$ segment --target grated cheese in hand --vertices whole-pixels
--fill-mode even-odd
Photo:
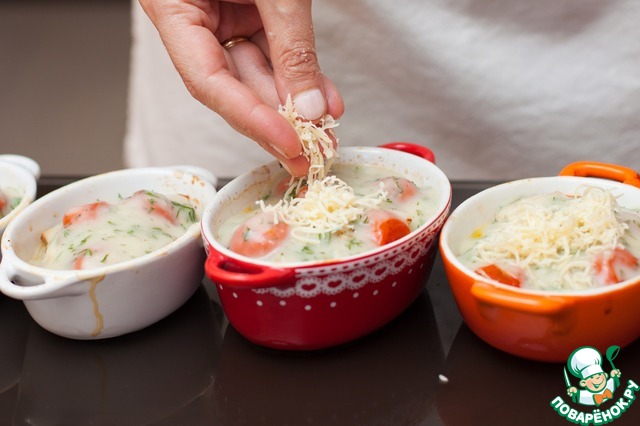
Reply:
[[[329,171],[331,163],[338,156],[333,143],[327,132],[335,137],[332,129],[338,126],[338,124],[331,115],[327,114],[316,124],[306,120],[296,112],[290,95],[288,95],[285,105],[280,105],[279,110],[280,114],[285,117],[298,134],[302,145],[302,153],[309,161],[310,165],[307,180],[310,182],[326,177]]]
[[[315,243],[319,242],[318,236],[328,233],[352,230],[355,222],[364,219],[365,210],[377,207],[388,195],[381,187],[375,194],[357,196],[349,185],[335,176],[328,176],[331,164],[337,155],[333,142],[328,133],[335,138],[332,129],[339,125],[330,115],[326,115],[317,124],[303,119],[296,111],[290,96],[288,96],[285,105],[279,107],[279,111],[289,122],[299,135],[304,155],[309,161],[310,165],[306,179],[292,179],[283,199],[274,205],[267,205],[261,200],[257,201],[263,211],[273,213],[275,223],[282,221],[292,226],[292,237],[307,242]],[[293,192],[298,193],[306,181],[307,191],[304,198],[292,197]]]
[[[621,239],[629,225],[617,219],[616,212],[619,207],[613,194],[603,189],[591,186],[579,188],[575,196],[568,196],[558,193],[538,195],[522,199],[500,209],[497,214],[494,222],[485,229],[477,230],[474,237],[481,237],[472,250],[470,258],[474,263],[490,263],[513,264],[527,271],[527,288],[556,288],[579,289],[593,287],[593,266],[586,256],[621,246]],[[560,282],[546,282],[550,276],[539,271],[554,270],[560,272]]]

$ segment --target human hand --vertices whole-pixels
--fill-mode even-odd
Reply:
[[[611,372],[611,377],[613,378],[617,377],[621,377],[621,371],[618,369],[613,369]]]
[[[573,397],[574,396],[578,393],[578,389],[576,387],[572,386],[568,388],[567,389],[567,394],[569,397]]]
[[[337,89],[320,71],[316,50],[311,15],[311,0],[227,0],[140,0],[141,5],[156,27],[173,62],[192,96],[220,115],[236,130],[254,140],[279,160],[292,175],[301,176],[308,172],[308,161],[302,156],[301,146],[297,133],[277,110],[290,94],[300,115],[313,122],[328,113],[337,119],[344,113],[344,104]],[[226,49],[222,46],[225,41],[238,36],[246,36],[246,40]]]

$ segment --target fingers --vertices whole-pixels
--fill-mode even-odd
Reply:
[[[204,93],[210,94],[204,98],[205,105],[213,105],[215,110],[235,129],[257,142],[264,148],[280,159],[289,159],[298,157],[301,153],[301,147],[298,135],[285,118],[281,116],[277,110],[263,102],[254,91],[228,73],[221,72],[210,76],[205,81],[203,85]]]
[[[230,59],[230,65],[240,81],[255,92],[258,96],[275,109],[279,107],[279,100],[275,85],[273,74],[271,67],[260,47],[252,42],[244,42],[238,44],[227,50]]]
[[[269,43],[263,30],[262,30],[252,36],[252,42],[260,48],[264,55],[271,68],[271,60],[269,48]]]
[[[293,97],[298,113],[310,120],[316,120],[328,113],[338,119],[344,111],[344,103],[336,87],[322,75],[317,61],[311,16],[311,0],[256,0],[256,6],[231,2],[198,2],[174,0],[139,0],[156,27],[175,66],[192,96],[222,116],[233,128],[254,140],[278,159],[295,176],[304,175],[308,169],[308,162],[301,154],[301,145],[297,133],[277,111],[277,107],[285,102],[288,94]],[[251,37],[251,43],[240,43],[226,51],[219,42],[235,35]]]
[[[240,43],[234,46],[227,51],[236,76],[244,84],[251,89],[262,99],[269,105],[277,109],[279,105],[278,95],[275,89],[273,73],[269,63],[262,50],[255,41],[255,37],[251,37],[251,42],[246,42]],[[269,145],[263,145],[263,147],[276,156],[284,167],[294,176],[302,176],[308,173],[309,161],[302,156],[291,159],[284,156],[279,152],[269,149]],[[338,93],[337,98],[339,102],[335,102],[333,97],[329,105],[338,104],[342,105],[342,101]],[[324,84],[328,87],[334,87],[327,79]],[[336,146],[337,144],[336,138],[331,135],[330,136]],[[341,110],[337,113],[341,114]]]
[[[345,107],[343,99],[335,85],[327,78],[323,76],[325,91],[327,99],[328,107],[328,112],[333,118],[338,119],[344,114]]]
[[[269,105],[275,109],[279,107],[279,100],[275,87],[272,69],[261,49],[255,43],[241,43],[228,50],[228,52],[237,74],[237,78],[245,85],[252,90]],[[293,146],[281,144],[280,137],[276,143],[259,143],[266,150],[276,157],[290,174],[297,177],[306,175],[309,167],[309,162],[301,153],[298,137],[295,133],[297,143]]]
[[[244,72],[236,66],[229,68],[228,55],[215,36],[215,10],[207,9],[209,2],[194,3],[175,1],[160,1],[141,0],[144,9],[158,30],[170,56],[190,93],[202,103],[222,116],[233,128],[258,142],[261,146],[280,159],[297,158],[301,152],[301,147],[297,133],[272,105],[267,105],[256,92],[235,78],[233,74]],[[267,89],[258,93],[267,98],[276,98]],[[231,50],[242,47],[238,45]]]
[[[288,159],[280,160],[280,162],[283,166],[291,175],[295,177],[299,177],[306,176],[309,170],[309,163],[307,159],[302,156],[292,159]]]
[[[213,33],[215,26],[210,11],[189,3],[180,1],[166,1],[140,0],[141,5],[156,27],[169,54],[176,68],[190,92],[194,97],[204,103],[203,81],[210,75],[227,70],[227,62],[222,48]]]
[[[286,99],[287,95],[291,95],[298,113],[308,120],[318,120],[328,112],[328,104],[326,96],[323,77],[319,67],[315,44],[311,14],[311,0],[256,0],[256,5],[262,18],[265,32],[269,47],[269,52],[274,72],[276,88],[282,104]]]
[[[260,72],[264,74],[271,74],[270,86],[275,90],[275,79],[273,76],[273,70],[270,57],[269,44],[264,31],[260,31],[251,37],[251,42],[262,52],[263,58],[259,57],[257,49],[253,51],[255,61],[260,61]],[[344,102],[336,86],[325,76],[321,74],[327,105],[327,113],[338,119],[344,114]],[[245,52],[247,49],[236,49],[235,47],[229,51],[239,67],[246,66],[248,63],[242,60],[244,58],[234,55],[239,51]],[[278,98],[278,103],[273,105],[277,105],[281,104],[280,98]],[[243,78],[247,78],[247,73],[243,73]],[[283,99],[286,100],[286,94]]]

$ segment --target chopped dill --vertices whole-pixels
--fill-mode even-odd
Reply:
[[[331,242],[332,238],[332,232],[324,232],[326,233],[322,233],[318,234],[318,239],[322,241],[323,240],[328,241],[326,242]]]
[[[173,205],[178,208],[178,210],[176,214],[176,218],[178,218],[182,212],[186,213],[188,218],[191,223],[195,223],[197,220],[197,216],[195,210],[192,206],[185,205],[177,202],[176,201],[172,201]]]
[[[11,210],[15,209],[21,203],[22,199],[22,197],[18,197],[12,200],[11,200],[9,205]]]
[[[361,241],[354,238],[353,238],[347,242],[347,247],[350,251],[351,250],[355,247],[359,247],[363,244],[362,243]]]
[[[400,181],[398,177],[392,177],[393,180],[400,194],[402,194],[404,191],[400,184]]]

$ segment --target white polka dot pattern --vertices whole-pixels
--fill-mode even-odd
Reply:
[[[421,231],[417,236],[390,250],[353,262],[325,267],[303,268],[296,270],[296,285],[286,289],[274,287],[252,290],[260,295],[268,293],[281,298],[296,296],[307,298],[311,298],[320,294],[335,295],[346,290],[358,290],[371,283],[377,283],[404,270],[413,273],[413,265],[424,256],[425,256],[435,243],[436,232],[444,221],[446,217],[442,215],[428,227]],[[420,263],[417,268],[421,269],[424,265]]]

